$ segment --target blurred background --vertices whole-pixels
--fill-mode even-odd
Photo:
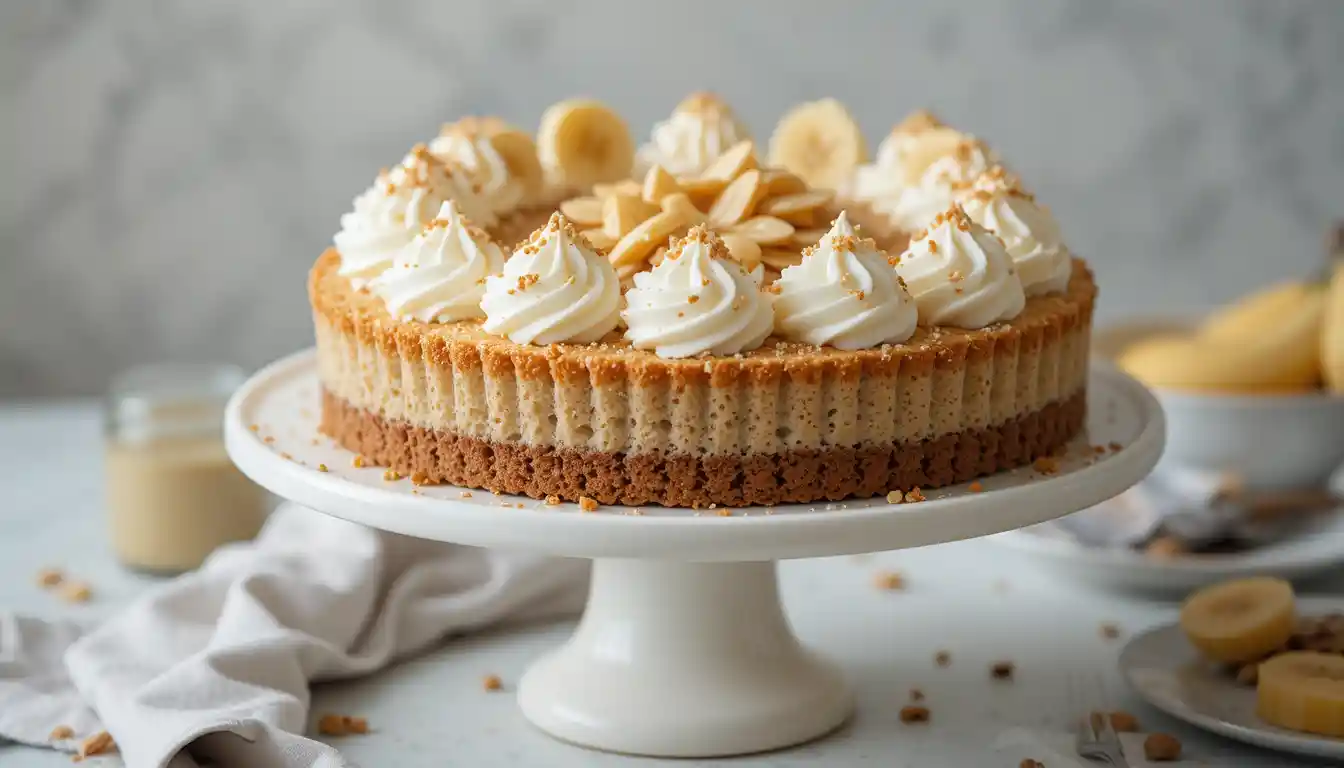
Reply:
[[[919,105],[990,141],[1054,209],[1073,248],[1092,261],[1102,286],[1101,318],[1211,306],[1283,276],[1304,276],[1322,267],[1324,234],[1344,203],[1344,3],[1279,0],[1129,1],[1061,0],[870,3],[768,2],[589,2],[400,0],[200,2],[25,0],[0,6],[0,180],[0,397],[100,393],[115,370],[160,359],[233,361],[251,367],[310,343],[304,275],[354,197],[383,167],[463,113],[498,114],[532,130],[545,106],[568,95],[595,95],[624,111],[638,140],[690,90],[713,89],[726,98],[764,141],[786,107],[830,94],[849,104],[875,145],[894,122]]]

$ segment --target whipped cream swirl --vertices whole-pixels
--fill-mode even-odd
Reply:
[[[896,271],[904,280],[918,307],[920,323],[926,325],[946,325],[975,329],[1017,317],[1025,307],[1025,295],[1011,257],[998,237],[970,219],[959,206],[954,205],[934,219],[927,229],[914,235],[907,251],[897,260]]]
[[[391,171],[381,172],[375,182],[355,199],[353,210],[341,216],[341,230],[334,236],[334,245],[341,255],[340,274],[349,278],[354,287],[361,288],[389,267],[398,253],[418,235],[450,198],[456,200],[461,210],[480,225],[491,226],[498,222],[493,213],[475,193],[466,178],[455,173],[423,145],[418,145]]]
[[[621,297],[619,280],[610,262],[596,251],[562,214],[554,213],[545,226],[533,233],[506,262],[502,274],[487,278],[481,306],[486,316],[484,331],[506,337],[519,344],[586,343],[596,341],[614,329],[619,322]]]
[[[479,305],[485,291],[485,278],[502,270],[505,262],[503,251],[481,230],[473,226],[462,215],[455,202],[451,200],[443,204],[438,214],[414,240],[402,249],[392,267],[370,282],[370,289],[383,298],[389,314],[403,321],[413,320],[442,323],[485,316]]]
[[[784,269],[775,286],[775,330],[778,336],[797,341],[849,350],[875,347],[884,343],[898,343],[907,340],[916,329],[918,316],[915,303],[893,268],[888,256],[871,239],[860,239],[843,210],[832,226],[815,247],[805,249],[802,263]]]
[[[639,168],[645,170],[658,164],[674,176],[698,175],[726,150],[751,137],[746,127],[739,121],[731,108],[712,94],[694,94],[681,102],[667,120],[657,123],[653,129],[650,142],[639,149],[637,159]]]
[[[957,195],[998,162],[997,157],[984,143],[972,136],[942,125],[928,114],[922,120],[898,126],[879,147],[875,163],[856,169],[851,195],[854,199],[867,202],[903,230],[914,232],[956,201]]]
[[[669,251],[652,271],[635,273],[633,287],[626,293],[627,309],[622,313],[628,327],[626,336],[637,349],[652,349],[661,358],[684,358],[703,354],[730,355],[759,347],[771,332],[773,321],[772,297],[759,289],[764,274],[761,266],[749,273],[733,260],[721,240],[703,227],[695,227]]]
[[[1003,241],[1016,266],[1019,277],[1027,297],[1066,291],[1072,272],[1072,255],[1063,241],[1059,226],[1049,211],[1037,203],[1032,195],[1024,191],[1007,174],[997,169],[975,181],[973,189],[964,196],[963,206],[968,216],[977,223],[997,234]]]
[[[464,125],[449,125],[428,145],[431,152],[448,164],[462,169],[479,195],[495,214],[503,216],[517,209],[524,200],[528,190],[522,181],[513,177],[505,158],[495,146],[489,135],[472,124]]]

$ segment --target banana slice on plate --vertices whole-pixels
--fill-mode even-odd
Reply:
[[[1180,611],[1180,626],[1187,638],[1203,656],[1218,662],[1234,664],[1255,661],[1282,647],[1291,637],[1295,621],[1295,602],[1291,584],[1285,580],[1268,577],[1257,577],[1220,583],[1197,591],[1187,598]]]
[[[867,158],[867,146],[862,131],[846,107],[834,98],[798,104],[779,121],[770,139],[769,154],[771,165],[787,169],[805,181],[809,186],[836,190]]]
[[[1287,729],[1334,737],[1344,737],[1344,656],[1310,651],[1295,651],[1277,655],[1259,666],[1257,690],[1257,715],[1268,723]]]
[[[538,133],[538,152],[542,164],[560,183],[573,187],[589,187],[593,184],[627,178],[630,174],[634,158],[634,144],[627,125],[618,114],[601,102],[589,99],[571,99],[552,105],[543,115]]]

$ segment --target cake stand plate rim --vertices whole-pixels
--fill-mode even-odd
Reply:
[[[966,485],[930,492],[928,500],[912,504],[889,504],[882,498],[764,508],[736,508],[730,515],[646,507],[644,516],[612,504],[587,514],[573,504],[550,506],[526,497],[500,495],[445,486],[414,488],[408,480],[383,481],[381,467],[351,468],[354,454],[316,437],[317,384],[315,351],[310,348],[277,360],[254,374],[232,397],[225,412],[225,438],[229,455],[245,474],[274,493],[308,507],[364,525],[426,539],[588,558],[619,557],[714,561],[764,560],[849,554],[912,547],[983,536],[1054,519],[1116,495],[1147,475],[1159,458],[1165,441],[1165,422],[1159,403],[1143,386],[1111,365],[1093,362],[1089,381],[1088,428],[1101,430],[1084,443],[1106,444],[1111,435],[1123,437],[1123,449],[1062,463],[1059,473],[1047,476],[1025,468],[983,478],[983,492],[974,492]],[[1120,413],[1108,421],[1107,409]],[[317,468],[326,459],[326,472]]]

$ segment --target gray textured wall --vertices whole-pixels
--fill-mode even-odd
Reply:
[[[621,106],[641,134],[689,90],[711,88],[730,98],[762,137],[790,103],[830,93],[849,103],[874,140],[909,109],[924,104],[992,141],[1056,211],[1075,249],[1093,259],[1103,286],[1102,317],[1211,303],[1287,273],[1307,273],[1319,263],[1323,230],[1344,205],[1344,2],[1039,0],[825,4],[815,2],[593,2],[400,0],[352,2],[193,2],[17,0],[0,6],[0,143],[7,149],[0,171],[0,395],[98,392],[113,371],[132,362],[164,358],[228,359],[253,366],[305,344],[309,333],[302,278],[353,197],[382,165],[459,113],[498,113],[531,127],[551,100],[584,92]]]

